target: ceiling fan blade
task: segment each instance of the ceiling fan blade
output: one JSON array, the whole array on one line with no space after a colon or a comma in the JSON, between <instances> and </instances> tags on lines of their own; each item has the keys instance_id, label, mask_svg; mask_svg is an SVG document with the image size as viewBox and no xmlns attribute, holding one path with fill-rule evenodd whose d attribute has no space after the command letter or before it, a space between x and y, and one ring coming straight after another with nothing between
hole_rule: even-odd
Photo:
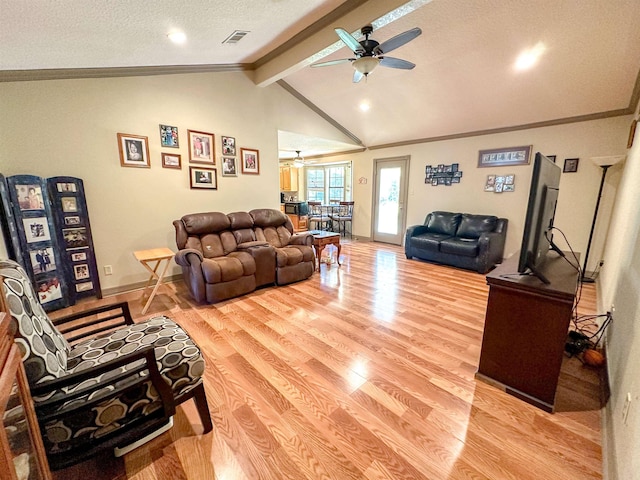
<instances>
[{"instance_id":1,"label":"ceiling fan blade","mask_svg":"<svg viewBox=\"0 0 640 480\"><path fill-rule=\"evenodd\" d=\"M362 45L350 34L345 30L341 28L335 28L335 32L346 45L355 53L364 52Z\"/></svg>"},{"instance_id":2,"label":"ceiling fan blade","mask_svg":"<svg viewBox=\"0 0 640 480\"><path fill-rule=\"evenodd\" d=\"M378 54L385 54L404 45L418 36L422 33L420 28L416 27L397 35L386 41L382 43L375 48L375 52Z\"/></svg>"},{"instance_id":3,"label":"ceiling fan blade","mask_svg":"<svg viewBox=\"0 0 640 480\"><path fill-rule=\"evenodd\" d=\"M314 67L321 67L334 65L353 61L356 59L351 58L349 59L341 59L323 62L319 63L312 64L309 66Z\"/></svg>"},{"instance_id":4,"label":"ceiling fan blade","mask_svg":"<svg viewBox=\"0 0 640 480\"><path fill-rule=\"evenodd\" d=\"M386 67L400 69L405 69L409 70L414 68L415 64L411 62L405 60L392 57L380 57L380 65Z\"/></svg>"},{"instance_id":5,"label":"ceiling fan blade","mask_svg":"<svg viewBox=\"0 0 640 480\"><path fill-rule=\"evenodd\" d=\"M356 70L354 70L353 81L353 83L357 83L361 81L364 76L365 75Z\"/></svg>"}]
</instances>

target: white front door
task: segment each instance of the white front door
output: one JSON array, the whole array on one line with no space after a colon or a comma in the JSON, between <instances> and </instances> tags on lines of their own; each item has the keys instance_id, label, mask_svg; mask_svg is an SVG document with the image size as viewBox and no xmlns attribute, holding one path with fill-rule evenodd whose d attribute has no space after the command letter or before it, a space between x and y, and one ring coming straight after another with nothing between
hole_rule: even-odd
<instances>
[{"instance_id":1,"label":"white front door","mask_svg":"<svg viewBox=\"0 0 640 480\"><path fill-rule=\"evenodd\" d=\"M386 243L401 245L405 231L406 219L405 207L407 198L407 175L409 163L409 156L374 160L375 172L374 210L373 215L374 222L373 229L373 240Z\"/></svg>"}]
</instances>

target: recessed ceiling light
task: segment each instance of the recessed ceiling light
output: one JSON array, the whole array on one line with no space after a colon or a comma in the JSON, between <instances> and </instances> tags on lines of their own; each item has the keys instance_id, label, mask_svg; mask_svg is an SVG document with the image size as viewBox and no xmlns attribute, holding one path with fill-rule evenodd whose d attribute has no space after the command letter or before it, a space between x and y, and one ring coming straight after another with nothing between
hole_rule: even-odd
<instances>
[{"instance_id":1,"label":"recessed ceiling light","mask_svg":"<svg viewBox=\"0 0 640 480\"><path fill-rule=\"evenodd\" d=\"M545 47L542 42L538 42L533 48L523 51L518 57L516 61L515 66L516 70L526 70L533 67L538 61L540 57L545 51Z\"/></svg>"},{"instance_id":2,"label":"recessed ceiling light","mask_svg":"<svg viewBox=\"0 0 640 480\"><path fill-rule=\"evenodd\" d=\"M364 101L360 103L359 108L362 112L366 112L370 110L371 106L370 105L367 101Z\"/></svg>"},{"instance_id":3,"label":"recessed ceiling light","mask_svg":"<svg viewBox=\"0 0 640 480\"><path fill-rule=\"evenodd\" d=\"M172 32L167 35L168 37L172 42L177 44L181 44L185 43L187 38L185 33L181 31L175 31L173 32Z\"/></svg>"}]
</instances>

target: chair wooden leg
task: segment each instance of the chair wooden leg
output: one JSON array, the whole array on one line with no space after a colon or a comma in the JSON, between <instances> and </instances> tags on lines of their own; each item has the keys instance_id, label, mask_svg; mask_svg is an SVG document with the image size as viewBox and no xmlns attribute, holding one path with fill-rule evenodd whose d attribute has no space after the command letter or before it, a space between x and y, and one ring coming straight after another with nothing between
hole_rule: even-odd
<instances>
[{"instance_id":1,"label":"chair wooden leg","mask_svg":"<svg viewBox=\"0 0 640 480\"><path fill-rule=\"evenodd\" d=\"M209 433L212 429L212 423L209 410L205 392L203 383L202 383L196 388L193 396L197 410L204 428L203 434Z\"/></svg>"}]
</instances>

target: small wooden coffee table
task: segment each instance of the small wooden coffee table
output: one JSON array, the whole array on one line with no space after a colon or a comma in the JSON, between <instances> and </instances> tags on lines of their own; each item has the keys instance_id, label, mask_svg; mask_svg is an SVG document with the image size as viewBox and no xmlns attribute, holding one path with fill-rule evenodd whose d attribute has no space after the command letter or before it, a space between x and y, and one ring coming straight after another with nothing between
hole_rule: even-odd
<instances>
[{"instance_id":1,"label":"small wooden coffee table","mask_svg":"<svg viewBox=\"0 0 640 480\"><path fill-rule=\"evenodd\" d=\"M313 244L315 251L317 260L318 270L320 269L320 261L322 252L326 245L332 244L337 247L337 262L339 266L341 265L340 260L341 247L340 242L340 235L339 233L316 230L309 231L309 233L313 235L314 240Z\"/></svg>"},{"instance_id":2,"label":"small wooden coffee table","mask_svg":"<svg viewBox=\"0 0 640 480\"><path fill-rule=\"evenodd\" d=\"M151 286L153 280L156 279L156 282L148 299L142 310L142 314L145 314L148 309L162 282L166 272L174 256L174 252L168 248L163 247L133 252L135 257L146 269L150 275L142 295L143 301L148 288ZM166 259L166 263L159 274L157 272L161 264ZM148 265L151 262L157 262L152 266Z\"/></svg>"}]
</instances>

